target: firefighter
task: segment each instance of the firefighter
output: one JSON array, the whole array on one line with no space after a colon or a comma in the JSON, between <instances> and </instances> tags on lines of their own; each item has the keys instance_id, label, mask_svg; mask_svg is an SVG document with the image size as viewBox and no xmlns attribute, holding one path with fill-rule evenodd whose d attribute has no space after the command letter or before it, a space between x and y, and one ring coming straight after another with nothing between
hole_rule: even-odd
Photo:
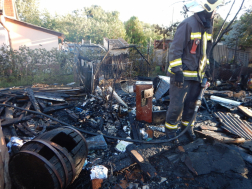
<instances>
[{"instance_id":1,"label":"firefighter","mask_svg":"<svg viewBox=\"0 0 252 189\"><path fill-rule=\"evenodd\" d=\"M178 27L169 51L169 65L167 73L171 80L170 89L170 104L167 111L166 116L165 130L168 138L172 138L175 137L179 122L182 115L182 129L185 129L193 115L196 100L200 92L202 79L206 77L210 79L211 75L209 71L210 67L208 58L212 43L213 17L214 13L218 6L224 5L224 0L199 0L184 6L188 9L194 9L194 15L191 16L182 21ZM194 121L188 131L190 137L193 141L196 137L193 131Z\"/></svg>"}]
</instances>

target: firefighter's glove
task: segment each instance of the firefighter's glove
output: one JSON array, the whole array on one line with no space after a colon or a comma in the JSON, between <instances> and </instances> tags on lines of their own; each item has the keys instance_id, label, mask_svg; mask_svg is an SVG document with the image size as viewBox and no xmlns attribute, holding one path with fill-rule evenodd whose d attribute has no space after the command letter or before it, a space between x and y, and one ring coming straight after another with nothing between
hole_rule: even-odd
<instances>
[{"instance_id":1,"label":"firefighter's glove","mask_svg":"<svg viewBox=\"0 0 252 189\"><path fill-rule=\"evenodd\" d=\"M206 75L208 81L212 81L213 79L211 74L210 71L206 70L208 71L205 71L205 75Z\"/></svg>"},{"instance_id":2,"label":"firefighter's glove","mask_svg":"<svg viewBox=\"0 0 252 189\"><path fill-rule=\"evenodd\" d=\"M183 88L184 79L183 72L181 71L179 71L175 73L175 85L179 88Z\"/></svg>"}]
</instances>

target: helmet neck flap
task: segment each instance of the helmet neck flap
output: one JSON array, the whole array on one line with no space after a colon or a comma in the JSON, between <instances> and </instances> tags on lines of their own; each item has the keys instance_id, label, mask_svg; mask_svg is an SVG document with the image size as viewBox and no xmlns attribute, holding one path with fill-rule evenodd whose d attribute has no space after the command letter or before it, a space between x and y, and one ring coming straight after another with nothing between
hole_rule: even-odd
<instances>
[{"instance_id":1,"label":"helmet neck flap","mask_svg":"<svg viewBox=\"0 0 252 189\"><path fill-rule=\"evenodd\" d=\"M211 20L213 12L210 13L205 10L204 10L200 12L197 12L197 14L202 22L205 28L210 28L211 26Z\"/></svg>"}]
</instances>

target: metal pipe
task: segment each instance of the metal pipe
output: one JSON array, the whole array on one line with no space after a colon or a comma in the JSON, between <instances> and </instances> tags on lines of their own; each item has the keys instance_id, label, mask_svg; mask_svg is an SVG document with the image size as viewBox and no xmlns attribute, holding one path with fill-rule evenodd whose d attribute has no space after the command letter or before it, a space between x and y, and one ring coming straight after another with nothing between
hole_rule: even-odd
<instances>
[{"instance_id":1,"label":"metal pipe","mask_svg":"<svg viewBox=\"0 0 252 189\"><path fill-rule=\"evenodd\" d=\"M127 104L123 101L119 95L113 90L111 86L110 87L109 85L108 90L118 102L120 104L127 108L128 108Z\"/></svg>"},{"instance_id":2,"label":"metal pipe","mask_svg":"<svg viewBox=\"0 0 252 189\"><path fill-rule=\"evenodd\" d=\"M226 104L236 106L238 106L242 104L242 102L238 102L233 100L227 99L212 95L210 98L212 100L217 102Z\"/></svg>"}]
</instances>

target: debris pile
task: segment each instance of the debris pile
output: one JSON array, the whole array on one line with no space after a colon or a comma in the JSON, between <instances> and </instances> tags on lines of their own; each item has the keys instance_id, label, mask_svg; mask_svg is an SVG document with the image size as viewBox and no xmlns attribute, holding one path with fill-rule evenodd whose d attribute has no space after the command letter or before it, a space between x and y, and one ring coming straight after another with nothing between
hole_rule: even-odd
<instances>
[{"instance_id":1,"label":"debris pile","mask_svg":"<svg viewBox=\"0 0 252 189\"><path fill-rule=\"evenodd\" d=\"M14 188L26 187L31 189L35 183L34 179L28 179L27 175L35 177L35 170L39 170L42 165L47 165L47 168L40 171L49 171L52 165L57 167L51 170L51 176L45 176L36 181L42 183L46 178L53 188L66 188L70 189L81 188L167 188L252 188L252 166L252 145L251 141L252 135L252 128L251 93L247 91L224 91L219 89L226 88L223 83L221 88L213 87L205 92L204 98L196 119L194 129L198 139L192 142L187 135L182 135L179 139L179 145L167 141L164 131L164 126L166 111L169 104L169 78L163 76L145 81L135 81L135 86L130 86L127 82L115 83L115 87L107 86L97 87L94 94L87 94L82 92L82 88L60 87L46 87L16 88L0 89L0 118L4 141L9 150L11 183ZM2 158L4 151L1 146L0 157ZM39 167L35 169L30 164L35 164ZM0 180L0 184L10 181ZM1 159L0 168L4 168L3 164ZM21 174L20 170L25 170L25 174ZM25 158L21 157L26 153ZM82 136L82 140L77 139ZM84 141L83 145L79 141ZM35 157L40 157L38 161Z\"/></svg>"}]
</instances>

